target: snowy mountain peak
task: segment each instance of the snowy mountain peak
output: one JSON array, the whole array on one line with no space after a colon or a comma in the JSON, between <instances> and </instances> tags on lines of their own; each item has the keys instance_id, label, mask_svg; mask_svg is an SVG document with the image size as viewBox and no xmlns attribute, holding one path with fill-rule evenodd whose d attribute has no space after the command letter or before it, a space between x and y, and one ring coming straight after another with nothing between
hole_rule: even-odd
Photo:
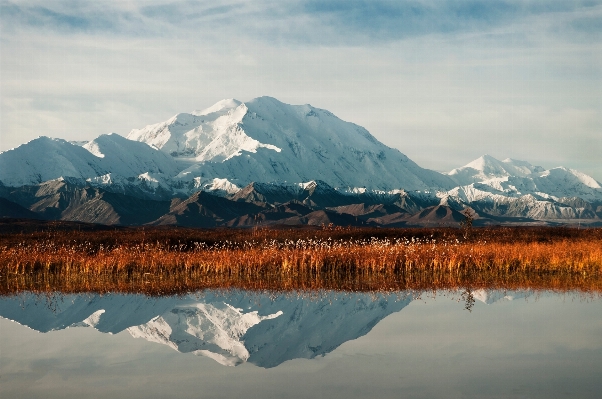
<instances>
[{"instance_id":1,"label":"snowy mountain peak","mask_svg":"<svg viewBox=\"0 0 602 399\"><path fill-rule=\"evenodd\" d=\"M131 145L132 141L128 140L125 138L115 133L111 133L105 134L99 136L95 139L84 144L82 147L86 149L94 155L100 158L104 158L106 153L110 153L111 151L116 149L120 146Z\"/></svg>"},{"instance_id":2,"label":"snowy mountain peak","mask_svg":"<svg viewBox=\"0 0 602 399\"><path fill-rule=\"evenodd\" d=\"M602 201L602 189L600 183L591 177L580 172L562 167L546 170L540 166L535 166L527 162L508 158L501 162L489 155L485 155L464 166L447 173L459 186L445 193L438 194L442 202L462 204L476 208L482 212L496 216L525 217L536 219L571 219L595 217L597 205L589 205L581 202L585 200L595 204Z\"/></svg>"},{"instance_id":3,"label":"snowy mountain peak","mask_svg":"<svg viewBox=\"0 0 602 399\"><path fill-rule=\"evenodd\" d=\"M252 182L279 183L297 183L320 179L334 187L365 187L388 190L402 188L408 189L453 188L453 181L439 173L421 168L398 151L390 148L379 142L365 129L352 123L343 121L328 111L307 105L289 105L270 97L260 97L244 103L232 99L221 101L202 111L196 111L192 114L179 114L167 121L132 131L127 138L153 145L170 155L187 168L176 177L184 182L199 178L201 185L216 178L227 179L241 188Z\"/></svg>"},{"instance_id":4,"label":"snowy mountain peak","mask_svg":"<svg viewBox=\"0 0 602 399\"><path fill-rule=\"evenodd\" d=\"M18 147L0 154L0 180L4 185L15 187L31 184L37 184L60 177L74 177L84 179L90 176L99 176L110 172L100 162L97 157L84 148L61 139L57 139L41 136Z\"/></svg>"},{"instance_id":5,"label":"snowy mountain peak","mask_svg":"<svg viewBox=\"0 0 602 399\"><path fill-rule=\"evenodd\" d=\"M540 172L544 170L541 166L534 166L525 161L508 158L502 161L500 161L493 157L486 154L466 165L464 168L471 167L481 172L486 175L491 175L492 177L511 176L525 176L536 172Z\"/></svg>"},{"instance_id":6,"label":"snowy mountain peak","mask_svg":"<svg viewBox=\"0 0 602 399\"><path fill-rule=\"evenodd\" d=\"M525 177L535 173L544 172L543 168L539 166L534 166L527 162L508 158L503 161L500 161L493 157L486 154L476 159L462 167L454 169L447 174L460 185L468 185L472 183L485 181L487 180L512 176Z\"/></svg>"},{"instance_id":7,"label":"snowy mountain peak","mask_svg":"<svg viewBox=\"0 0 602 399\"><path fill-rule=\"evenodd\" d=\"M502 161L505 165L512 166L512 173L523 173L525 176L530 174L543 172L545 169L542 167L533 165L528 162L509 158Z\"/></svg>"},{"instance_id":8,"label":"snowy mountain peak","mask_svg":"<svg viewBox=\"0 0 602 399\"><path fill-rule=\"evenodd\" d=\"M135 338L142 338L148 341L160 343L171 347L181 352L190 352L212 358L222 364L228 366L234 366L247 361L250 355L241 338L250 328L265 320L269 320L281 316L283 311L278 311L261 317L257 311L245 312L226 303L196 303L178 306L144 324L130 327L126 330Z\"/></svg>"},{"instance_id":9,"label":"snowy mountain peak","mask_svg":"<svg viewBox=\"0 0 602 399\"><path fill-rule=\"evenodd\" d=\"M191 114L181 113L162 123L151 125L139 130L132 130L128 136L128 139L139 141L155 146L168 154L178 158L183 158L185 162L222 162L245 152L255 153L259 148L265 148L276 151L280 151L279 147L262 143L246 134L242 126L242 121L248 110L245 104L233 99L221 101L202 111L195 111Z\"/></svg>"},{"instance_id":10,"label":"snowy mountain peak","mask_svg":"<svg viewBox=\"0 0 602 399\"><path fill-rule=\"evenodd\" d=\"M154 174L159 173L171 177L179 172L179 168L173 158L155 148L149 146L140 142L129 140L115 133L101 135L82 147L86 149L96 156L103 159L102 162L107 170L114 174L124 177L138 176L145 173L150 173Z\"/></svg>"},{"instance_id":11,"label":"snowy mountain peak","mask_svg":"<svg viewBox=\"0 0 602 399\"><path fill-rule=\"evenodd\" d=\"M234 99L225 99L218 102L210 107L200 111L193 111L191 115L202 116L207 115L219 112L227 111L235 108L242 104L242 102L238 100Z\"/></svg>"},{"instance_id":12,"label":"snowy mountain peak","mask_svg":"<svg viewBox=\"0 0 602 399\"><path fill-rule=\"evenodd\" d=\"M102 135L89 142L70 143L64 140L40 137L14 149L0 153L0 186L15 187L40 184L62 177L66 182L77 181L78 186L87 185L138 198L167 200L175 196L186 197L200 190L224 196L233 195L236 201L285 202L295 199L314 207L333 207L350 204L351 198L374 201L398 201L400 193L411 192L413 196L402 200L404 209L416 212L439 203L461 209L468 205L485 215L510 217L551 218L602 218L602 185L593 178L575 170L560 167L548 170L524 161L508 158L501 161L487 154L445 174L422 168L400 152L381 143L363 127L341 120L330 112L310 105L290 105L268 96L244 102L233 99L222 100L203 110L177 114L163 122L132 130L127 139L114 133ZM5 189L6 196L15 196Z\"/></svg>"},{"instance_id":13,"label":"snowy mountain peak","mask_svg":"<svg viewBox=\"0 0 602 399\"><path fill-rule=\"evenodd\" d=\"M299 183L299 187L303 190L308 192L309 194L320 193L330 193L337 192L325 182L321 180L316 180L308 182Z\"/></svg>"},{"instance_id":14,"label":"snowy mountain peak","mask_svg":"<svg viewBox=\"0 0 602 399\"><path fill-rule=\"evenodd\" d=\"M143 143L129 140L117 134L105 134L82 146L73 144L61 139L54 139L46 137L40 137L16 148L0 154L0 181L7 186L17 187L25 185L34 185L62 177L67 178L73 178L106 184L116 179L125 181L129 178L137 178L141 175L148 174L159 174L169 178L175 176L179 171L179 167L172 157Z\"/></svg>"}]
</instances>

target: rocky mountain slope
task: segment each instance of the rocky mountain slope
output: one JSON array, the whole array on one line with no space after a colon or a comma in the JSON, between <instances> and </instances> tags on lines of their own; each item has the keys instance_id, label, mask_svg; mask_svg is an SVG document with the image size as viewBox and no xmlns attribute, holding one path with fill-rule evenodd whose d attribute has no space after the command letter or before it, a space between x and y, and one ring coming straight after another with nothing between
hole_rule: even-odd
<instances>
[{"instance_id":1,"label":"rocky mountain slope","mask_svg":"<svg viewBox=\"0 0 602 399\"><path fill-rule=\"evenodd\" d=\"M405 192L386 193L379 196L363 193L342 193L320 181L296 186L282 186L253 183L236 193L225 197L201 190L186 198L174 198L170 201L149 200L112 192L87 184L81 180L57 179L37 185L14 188L0 187L0 194L10 206L0 203L4 217L19 217L99 223L109 225L174 225L190 227L248 227L282 225L310 225L319 226L333 224L343 226L404 226L437 225L456 226L458 221L445 216L446 212L426 216L425 210L437 203L437 197L414 196ZM28 213L14 207L19 206Z\"/></svg>"}]
</instances>

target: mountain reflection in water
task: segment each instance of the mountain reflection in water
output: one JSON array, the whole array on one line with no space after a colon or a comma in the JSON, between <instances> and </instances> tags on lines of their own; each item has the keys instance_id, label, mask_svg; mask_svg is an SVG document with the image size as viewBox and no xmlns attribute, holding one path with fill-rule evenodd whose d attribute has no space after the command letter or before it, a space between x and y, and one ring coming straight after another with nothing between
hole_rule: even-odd
<instances>
[{"instance_id":1,"label":"mountain reflection in water","mask_svg":"<svg viewBox=\"0 0 602 399\"><path fill-rule=\"evenodd\" d=\"M166 345L181 352L210 357L222 364L232 366L248 362L267 368L274 367L288 360L298 358L313 358L330 352L345 342L365 335L383 318L406 307L414 299L410 293L388 294L325 292L316 296L288 294L273 295L238 291L227 294L211 292L181 296L147 297L142 295L112 294L104 295L92 294L45 296L26 294L0 299L0 316L41 332L45 332L73 327L92 327L101 332L115 334L126 330L134 337Z\"/></svg>"},{"instance_id":2,"label":"mountain reflection in water","mask_svg":"<svg viewBox=\"0 0 602 399\"><path fill-rule=\"evenodd\" d=\"M468 289L443 291L409 291L361 293L333 291L276 292L207 290L183 295L157 297L134 294L25 294L0 297L0 379L0 397L76 398L90 396L108 398L197 397L226 398L235 397L292 398L321 397L352 399L370 397L450 398L519 397L547 398L598 398L602 385L599 374L602 369L602 311L599 294L574 291L500 290Z\"/></svg>"},{"instance_id":3,"label":"mountain reflection in water","mask_svg":"<svg viewBox=\"0 0 602 399\"><path fill-rule=\"evenodd\" d=\"M103 333L115 334L125 330L134 337L166 345L182 353L191 353L209 357L224 365L233 366L248 362L268 369L295 358L312 358L327 354L345 342L365 335L383 318L406 307L418 294L414 292L401 292L393 294L324 292L314 294L278 294L237 291L228 293L208 291L181 296L150 297L133 294L75 294L46 296L31 294L0 298L0 316L43 333L75 327L91 327ZM478 290L459 294L469 310L475 299L487 303L527 296L529 291L510 292Z\"/></svg>"}]
</instances>

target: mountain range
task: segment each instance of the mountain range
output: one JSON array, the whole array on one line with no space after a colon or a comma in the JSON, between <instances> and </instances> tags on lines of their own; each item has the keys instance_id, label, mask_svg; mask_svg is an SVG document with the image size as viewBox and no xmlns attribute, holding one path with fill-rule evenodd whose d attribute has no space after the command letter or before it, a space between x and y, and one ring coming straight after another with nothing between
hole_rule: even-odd
<instances>
[{"instance_id":1,"label":"mountain range","mask_svg":"<svg viewBox=\"0 0 602 399\"><path fill-rule=\"evenodd\" d=\"M487 154L446 174L424 169L400 152L381 143L364 128L338 118L328 111L306 105L288 105L270 97L260 97L245 103L235 100L223 100L204 110L178 114L167 121L132 130L126 138L114 133L100 136L89 142L72 142L42 136L16 148L0 153L0 217L52 219L123 225L183 225L192 227L315 224L395 226L432 225L457 225L465 217L460 213L469 206L477 213L476 224L520 223L531 224L581 223L595 225L602 223L602 185L593 178L575 170L559 167L547 170L524 161L509 159L500 161Z\"/></svg>"}]
</instances>

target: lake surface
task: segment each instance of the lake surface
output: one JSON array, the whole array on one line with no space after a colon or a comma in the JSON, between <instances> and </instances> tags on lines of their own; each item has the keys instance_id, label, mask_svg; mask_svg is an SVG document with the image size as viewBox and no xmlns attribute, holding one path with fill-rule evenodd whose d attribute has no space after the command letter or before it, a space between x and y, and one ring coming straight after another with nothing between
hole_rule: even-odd
<instances>
[{"instance_id":1,"label":"lake surface","mask_svg":"<svg viewBox=\"0 0 602 399\"><path fill-rule=\"evenodd\" d=\"M35 296L31 294L0 298L0 398L160 398L169 397L192 398L369 398L599 398L602 391L602 300L575 293L477 291L473 292L415 293L348 293L326 292L295 294L207 291L183 296L150 298L141 295L109 294Z\"/></svg>"}]
</instances>

